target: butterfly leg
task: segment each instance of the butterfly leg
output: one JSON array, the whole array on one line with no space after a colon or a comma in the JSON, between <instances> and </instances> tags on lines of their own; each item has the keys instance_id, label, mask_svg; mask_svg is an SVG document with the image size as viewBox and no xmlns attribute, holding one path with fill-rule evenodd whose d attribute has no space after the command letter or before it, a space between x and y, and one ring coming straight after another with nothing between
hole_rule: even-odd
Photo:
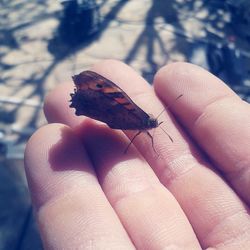
<instances>
[{"instance_id":1,"label":"butterfly leg","mask_svg":"<svg viewBox=\"0 0 250 250\"><path fill-rule=\"evenodd\" d=\"M147 130L147 133L151 140L153 150L154 150L157 155L158 155L158 154L154 146L154 142L153 137Z\"/></svg>"},{"instance_id":2,"label":"butterfly leg","mask_svg":"<svg viewBox=\"0 0 250 250\"><path fill-rule=\"evenodd\" d=\"M131 140L127 147L126 148L124 152L126 154L130 146L138 135L143 131L138 131Z\"/></svg>"}]
</instances>

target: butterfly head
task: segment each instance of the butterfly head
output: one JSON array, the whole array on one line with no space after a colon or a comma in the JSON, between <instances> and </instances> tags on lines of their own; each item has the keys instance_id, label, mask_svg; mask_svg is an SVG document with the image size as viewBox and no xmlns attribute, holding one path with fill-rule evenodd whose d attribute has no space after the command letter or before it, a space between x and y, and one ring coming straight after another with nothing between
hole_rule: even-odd
<instances>
[{"instance_id":1,"label":"butterfly head","mask_svg":"<svg viewBox=\"0 0 250 250\"><path fill-rule=\"evenodd\" d=\"M154 128L158 127L169 137L170 141L174 142L173 141L173 140L171 136L160 126L163 122L164 121L159 122L157 118L156 118L151 115L148 116L150 116L147 122L148 122L147 126L149 127L147 128Z\"/></svg>"},{"instance_id":2,"label":"butterfly head","mask_svg":"<svg viewBox=\"0 0 250 250\"><path fill-rule=\"evenodd\" d=\"M153 115L149 115L149 119L147 121L147 127L150 128L155 128L159 126L159 122L158 121Z\"/></svg>"}]
</instances>

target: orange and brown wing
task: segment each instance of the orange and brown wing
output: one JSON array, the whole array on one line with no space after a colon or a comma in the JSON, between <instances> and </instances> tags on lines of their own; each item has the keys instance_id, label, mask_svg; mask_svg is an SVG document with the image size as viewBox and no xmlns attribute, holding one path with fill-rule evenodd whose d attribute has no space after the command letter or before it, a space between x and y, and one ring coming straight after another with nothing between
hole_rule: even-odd
<instances>
[{"instance_id":1,"label":"orange and brown wing","mask_svg":"<svg viewBox=\"0 0 250 250\"><path fill-rule=\"evenodd\" d=\"M133 130L142 130L148 128L146 125L149 117L146 113L135 104L123 90L111 81L96 73L91 71L85 71L77 75L73 76L73 80L75 84L76 88L75 93L71 94L72 99L70 107L76 108L76 115L84 115L97 120L101 121L105 123L110 127L114 129Z\"/></svg>"}]
</instances>

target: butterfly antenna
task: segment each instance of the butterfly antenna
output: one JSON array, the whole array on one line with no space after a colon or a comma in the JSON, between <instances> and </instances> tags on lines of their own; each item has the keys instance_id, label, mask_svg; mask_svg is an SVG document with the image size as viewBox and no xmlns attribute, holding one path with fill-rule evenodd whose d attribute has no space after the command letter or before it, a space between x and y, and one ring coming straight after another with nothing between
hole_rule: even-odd
<instances>
[{"instance_id":1,"label":"butterfly antenna","mask_svg":"<svg viewBox=\"0 0 250 250\"><path fill-rule=\"evenodd\" d=\"M183 94L180 95L176 98L175 99L170 105L166 106L166 108L164 108L156 118L157 119L160 117L165 110L165 109L169 109L177 100L183 96Z\"/></svg>"},{"instance_id":2,"label":"butterfly antenna","mask_svg":"<svg viewBox=\"0 0 250 250\"><path fill-rule=\"evenodd\" d=\"M173 139L172 138L163 128L159 126L162 131L167 135L172 143L173 143Z\"/></svg>"},{"instance_id":3,"label":"butterfly antenna","mask_svg":"<svg viewBox=\"0 0 250 250\"><path fill-rule=\"evenodd\" d=\"M161 116L164 111L165 113L165 107L156 118L157 119Z\"/></svg>"}]
</instances>

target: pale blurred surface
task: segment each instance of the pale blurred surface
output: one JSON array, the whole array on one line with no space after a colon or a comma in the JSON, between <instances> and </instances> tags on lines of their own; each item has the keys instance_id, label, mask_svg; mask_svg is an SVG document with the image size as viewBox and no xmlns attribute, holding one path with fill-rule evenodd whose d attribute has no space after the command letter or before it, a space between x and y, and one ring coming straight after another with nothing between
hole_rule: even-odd
<instances>
[{"instance_id":1,"label":"pale blurred surface","mask_svg":"<svg viewBox=\"0 0 250 250\"><path fill-rule=\"evenodd\" d=\"M0 3L0 103L0 249L42 249L41 244L32 215L32 210L23 168L23 152L28 138L36 129L46 123L42 110L42 104L46 93L60 83L71 80L71 76L83 70L87 69L93 64L103 59L112 58L121 60L132 66L151 83L154 74L159 68L168 63L176 61L187 61L203 66L224 80L242 97L249 101L250 91L250 5L247 1L201 1L163 0L155 1L145 0L117 1L113 0L99 1L55 1L7 0Z\"/></svg>"}]
</instances>

